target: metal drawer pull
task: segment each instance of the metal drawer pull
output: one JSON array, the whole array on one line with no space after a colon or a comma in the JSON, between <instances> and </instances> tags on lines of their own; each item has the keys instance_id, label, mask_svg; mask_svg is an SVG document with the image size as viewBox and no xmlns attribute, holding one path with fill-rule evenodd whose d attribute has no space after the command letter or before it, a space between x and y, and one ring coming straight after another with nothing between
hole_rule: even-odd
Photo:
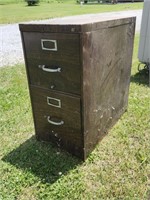
<instances>
[{"instance_id":1,"label":"metal drawer pull","mask_svg":"<svg viewBox=\"0 0 150 200\"><path fill-rule=\"evenodd\" d=\"M47 121L51 124L59 126L64 124L64 121L61 120L60 122L55 122L49 119L52 117L48 116L47 119Z\"/></svg>"},{"instance_id":2,"label":"metal drawer pull","mask_svg":"<svg viewBox=\"0 0 150 200\"><path fill-rule=\"evenodd\" d=\"M55 40L53 40L41 39L41 44L42 50L55 51L57 51L57 41ZM51 43L53 47L54 48L49 48L44 46L44 43Z\"/></svg>"},{"instance_id":3,"label":"metal drawer pull","mask_svg":"<svg viewBox=\"0 0 150 200\"><path fill-rule=\"evenodd\" d=\"M61 108L61 100L59 99L54 98L50 97L47 97L47 103L48 105L56 107ZM54 102L54 103L53 104L53 102Z\"/></svg>"},{"instance_id":4,"label":"metal drawer pull","mask_svg":"<svg viewBox=\"0 0 150 200\"><path fill-rule=\"evenodd\" d=\"M49 68L48 68L44 65L39 65L39 68L42 68L43 71L54 73L55 72L61 72L61 68L59 67L55 69Z\"/></svg>"}]
</instances>

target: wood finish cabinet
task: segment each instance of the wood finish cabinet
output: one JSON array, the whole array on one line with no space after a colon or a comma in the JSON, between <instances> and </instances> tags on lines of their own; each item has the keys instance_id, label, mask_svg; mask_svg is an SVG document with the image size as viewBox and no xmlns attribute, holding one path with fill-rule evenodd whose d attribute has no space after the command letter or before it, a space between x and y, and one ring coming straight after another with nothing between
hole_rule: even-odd
<instances>
[{"instance_id":1,"label":"wood finish cabinet","mask_svg":"<svg viewBox=\"0 0 150 200\"><path fill-rule=\"evenodd\" d=\"M135 22L135 17L123 18L119 18L115 16L108 18L100 18L96 15L94 18L84 17L81 16L80 21L78 17L72 17L50 20L44 24L19 24L21 33L30 93L32 107L35 127L36 136L38 140L50 141L63 148L82 159L85 160L95 146L107 133L109 129L115 124L122 114L127 108L129 86L132 57Z\"/></svg>"}]
</instances>

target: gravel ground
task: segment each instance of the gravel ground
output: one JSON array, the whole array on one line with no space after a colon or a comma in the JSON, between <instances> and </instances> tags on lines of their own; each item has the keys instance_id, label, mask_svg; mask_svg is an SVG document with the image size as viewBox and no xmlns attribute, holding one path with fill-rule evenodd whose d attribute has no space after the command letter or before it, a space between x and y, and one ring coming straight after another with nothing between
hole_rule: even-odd
<instances>
[{"instance_id":1,"label":"gravel ground","mask_svg":"<svg viewBox=\"0 0 150 200\"><path fill-rule=\"evenodd\" d=\"M18 63L20 63L24 62L23 53L22 49L20 33L19 31L18 24L11 24L7 25L0 25L0 63L0 67L5 66L12 66ZM136 10L132 11L129 11L115 12L116 15L116 12L118 16L135 16L137 17L136 28L136 32L138 32L140 31L142 12L142 10ZM113 12L108 12L110 13L91 14L88 16L91 17L95 15L99 15L100 17L106 15L106 16L110 16L115 13ZM49 21L47 20L43 20L38 22L43 23ZM83 15L83 17L85 16L87 15ZM33 20L32 22L29 23L33 23ZM35 21L37 23L38 21Z\"/></svg>"}]
</instances>

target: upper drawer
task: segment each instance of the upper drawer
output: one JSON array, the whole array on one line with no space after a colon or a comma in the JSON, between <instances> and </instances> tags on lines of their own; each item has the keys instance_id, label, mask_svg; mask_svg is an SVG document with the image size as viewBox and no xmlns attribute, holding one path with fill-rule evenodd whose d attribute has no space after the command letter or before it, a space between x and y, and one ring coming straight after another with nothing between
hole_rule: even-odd
<instances>
[{"instance_id":1,"label":"upper drawer","mask_svg":"<svg viewBox=\"0 0 150 200\"><path fill-rule=\"evenodd\" d=\"M81 72L80 65L72 64L64 62L51 60L51 61L46 60L42 59L28 59L26 63L28 67L27 71L28 71L29 82L30 84L50 89L52 89L69 93L76 94L80 95L80 91L81 85L80 87L81 79Z\"/></svg>"},{"instance_id":2,"label":"upper drawer","mask_svg":"<svg viewBox=\"0 0 150 200\"><path fill-rule=\"evenodd\" d=\"M79 45L79 35L77 34L71 34L51 33L43 33L27 32L23 32L23 36L26 54L27 59L28 58L43 59L62 61L63 61L71 63L79 63L79 52L80 54Z\"/></svg>"}]
</instances>

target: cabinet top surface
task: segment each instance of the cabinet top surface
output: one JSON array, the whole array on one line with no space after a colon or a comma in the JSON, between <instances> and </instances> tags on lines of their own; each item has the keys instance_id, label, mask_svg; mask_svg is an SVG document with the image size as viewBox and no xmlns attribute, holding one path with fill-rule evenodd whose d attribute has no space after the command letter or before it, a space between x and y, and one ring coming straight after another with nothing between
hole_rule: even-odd
<instances>
[{"instance_id":1,"label":"cabinet top surface","mask_svg":"<svg viewBox=\"0 0 150 200\"><path fill-rule=\"evenodd\" d=\"M83 15L73 16L58 18L51 19L45 20L37 21L24 23L19 25L21 31L33 31L37 32L39 27L39 32L41 26L47 26L55 27L55 30L51 29L47 29L48 32L58 31L61 29L62 32L73 32L72 29L67 29L63 27L66 27L75 28L74 32L82 32L95 30L103 28L107 28L115 26L117 26L130 23L135 23L135 17L132 15L128 16L124 15L125 16L119 16L116 11L116 13L109 15L111 14L107 13L103 14L104 13L96 14L91 14Z\"/></svg>"}]
</instances>

